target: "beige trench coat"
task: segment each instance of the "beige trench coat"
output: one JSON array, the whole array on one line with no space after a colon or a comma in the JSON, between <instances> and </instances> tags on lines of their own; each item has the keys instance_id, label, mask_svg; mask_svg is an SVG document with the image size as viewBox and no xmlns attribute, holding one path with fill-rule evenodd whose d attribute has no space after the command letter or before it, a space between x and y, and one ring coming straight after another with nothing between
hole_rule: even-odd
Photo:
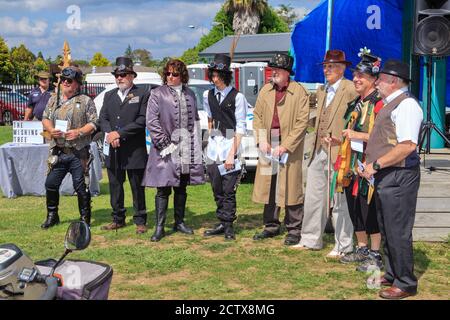
<instances>
[{"instance_id":1,"label":"beige trench coat","mask_svg":"<svg viewBox=\"0 0 450 320\"><path fill-rule=\"evenodd\" d=\"M286 165L277 165L269 162L260 153L256 173L252 199L254 202L268 204L269 200L271 179L273 173L278 175L275 201L277 206L283 207L288 206L302 204L303 200L302 166L304 139L308 125L309 113L309 97L305 89L298 82L291 81L287 89L286 96L281 100L277 106L278 115L280 120L281 138L281 146L285 147L288 151L288 160ZM266 142L270 144L270 129L274 110L275 100L275 90L271 84L266 84L261 90L258 96L254 112L253 129L256 143ZM276 147L272 144L272 148Z\"/></svg>"}]
</instances>

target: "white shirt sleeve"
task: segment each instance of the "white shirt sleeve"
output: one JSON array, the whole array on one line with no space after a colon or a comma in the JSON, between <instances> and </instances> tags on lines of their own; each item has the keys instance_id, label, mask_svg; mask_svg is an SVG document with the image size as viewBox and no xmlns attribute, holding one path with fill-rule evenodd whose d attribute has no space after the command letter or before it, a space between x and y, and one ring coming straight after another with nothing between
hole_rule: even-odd
<instances>
[{"instance_id":1,"label":"white shirt sleeve","mask_svg":"<svg viewBox=\"0 0 450 320\"><path fill-rule=\"evenodd\" d=\"M209 105L208 98L209 90L205 90L203 94L203 109L207 114L209 118L212 118L212 116Z\"/></svg>"},{"instance_id":2,"label":"white shirt sleeve","mask_svg":"<svg viewBox=\"0 0 450 320\"><path fill-rule=\"evenodd\" d=\"M417 145L418 141L422 120L423 122L423 112L421 108L414 98L407 98L401 102L398 106L391 114L391 120L395 123L397 139L399 143L405 141L411 141Z\"/></svg>"},{"instance_id":3,"label":"white shirt sleeve","mask_svg":"<svg viewBox=\"0 0 450 320\"><path fill-rule=\"evenodd\" d=\"M235 111L236 125L236 133L244 135L246 134L246 123L247 111L248 103L245 97L242 93L239 92L236 96L235 103L235 107L236 107Z\"/></svg>"}]
</instances>

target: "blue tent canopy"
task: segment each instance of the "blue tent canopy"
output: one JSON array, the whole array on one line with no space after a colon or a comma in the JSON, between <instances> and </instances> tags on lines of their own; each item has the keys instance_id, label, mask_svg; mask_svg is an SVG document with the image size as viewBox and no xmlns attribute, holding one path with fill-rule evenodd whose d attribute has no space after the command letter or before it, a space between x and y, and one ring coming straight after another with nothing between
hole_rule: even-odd
<instances>
[{"instance_id":1,"label":"blue tent canopy","mask_svg":"<svg viewBox=\"0 0 450 320\"><path fill-rule=\"evenodd\" d=\"M356 65L360 60L358 56L360 48L366 47L372 50L372 53L382 58L383 62L390 58L401 59L402 53L402 30L403 0L361 0L355 1L335 0L332 25L331 48L343 50L346 54L347 60ZM328 1L324 0L300 22L296 24L292 37L292 43L295 60L295 80L303 82L324 82L322 67L318 63L322 62L325 53ZM447 93L446 102L450 107L450 59L447 59ZM372 18L379 7L379 29L372 27L377 24ZM349 69L346 74L347 79L352 77Z\"/></svg>"}]
</instances>

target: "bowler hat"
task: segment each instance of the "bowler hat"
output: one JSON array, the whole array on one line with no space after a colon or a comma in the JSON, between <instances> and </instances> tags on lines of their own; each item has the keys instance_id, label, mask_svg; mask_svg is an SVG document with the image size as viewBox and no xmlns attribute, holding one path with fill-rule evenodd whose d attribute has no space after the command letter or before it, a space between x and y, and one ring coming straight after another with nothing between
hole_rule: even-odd
<instances>
[{"instance_id":1,"label":"bowler hat","mask_svg":"<svg viewBox=\"0 0 450 320\"><path fill-rule=\"evenodd\" d=\"M133 69L133 63L131 59L127 57L117 57L116 60L116 67L112 73L114 75L118 73L125 73L134 74L135 78L137 75L137 74Z\"/></svg>"},{"instance_id":2,"label":"bowler hat","mask_svg":"<svg viewBox=\"0 0 450 320\"><path fill-rule=\"evenodd\" d=\"M224 54L216 54L213 61L208 66L209 69L214 70L229 72L231 72L230 68L231 62L231 58L228 56Z\"/></svg>"},{"instance_id":3,"label":"bowler hat","mask_svg":"<svg viewBox=\"0 0 450 320\"><path fill-rule=\"evenodd\" d=\"M294 60L292 57L286 54L282 53L276 53L271 59L271 60L268 64L269 67L274 68L284 69L290 73L290 75L294 75L295 74L292 69L293 68Z\"/></svg>"},{"instance_id":4,"label":"bowler hat","mask_svg":"<svg viewBox=\"0 0 450 320\"><path fill-rule=\"evenodd\" d=\"M390 59L391 60L387 60L382 69L380 72L381 73L387 74L401 78L409 82L411 82L412 81L410 77L410 69L409 64L406 63L398 60Z\"/></svg>"},{"instance_id":5,"label":"bowler hat","mask_svg":"<svg viewBox=\"0 0 450 320\"><path fill-rule=\"evenodd\" d=\"M328 50L325 55L324 60L321 64L332 63L340 63L350 66L352 63L348 61L346 61L345 53L343 51L339 50Z\"/></svg>"},{"instance_id":6,"label":"bowler hat","mask_svg":"<svg viewBox=\"0 0 450 320\"><path fill-rule=\"evenodd\" d=\"M360 54L359 52L358 56L361 57L361 61L357 64L355 68L351 68L352 71L356 71L369 74L370 75L376 77L380 71L381 62L381 58L378 57L374 55L370 54L370 49L364 48L365 49L360 49Z\"/></svg>"}]
</instances>

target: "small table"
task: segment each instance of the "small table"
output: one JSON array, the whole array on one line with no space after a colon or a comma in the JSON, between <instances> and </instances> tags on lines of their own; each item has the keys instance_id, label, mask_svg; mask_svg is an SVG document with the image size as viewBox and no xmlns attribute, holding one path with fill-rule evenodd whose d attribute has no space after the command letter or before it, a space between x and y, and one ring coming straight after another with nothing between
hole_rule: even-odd
<instances>
[{"instance_id":1,"label":"small table","mask_svg":"<svg viewBox=\"0 0 450 320\"><path fill-rule=\"evenodd\" d=\"M6 143L0 146L0 188L6 198L12 198L23 195L46 196L45 183L47 172L47 161L49 150L49 144L43 144L37 145L31 144ZM94 142L90 145L93 158L90 167L90 193L95 196L100 194L100 187L99 182L102 178L102 168L97 146ZM60 194L65 195L73 195L75 192L73 186L71 174L69 172L64 179L60 188Z\"/></svg>"}]
</instances>

